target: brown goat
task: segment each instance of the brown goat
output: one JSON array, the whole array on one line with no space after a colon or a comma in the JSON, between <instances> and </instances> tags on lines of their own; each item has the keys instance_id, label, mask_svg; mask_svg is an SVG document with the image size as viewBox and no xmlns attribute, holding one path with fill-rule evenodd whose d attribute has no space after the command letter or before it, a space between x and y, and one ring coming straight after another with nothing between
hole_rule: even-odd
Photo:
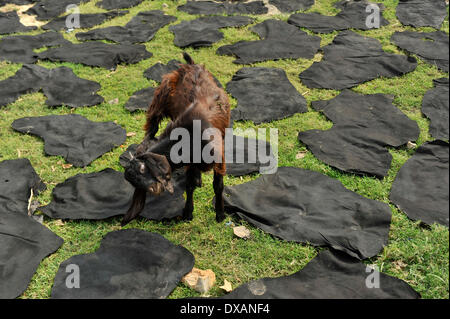
<instances>
[{"instance_id":1,"label":"brown goat","mask_svg":"<svg viewBox=\"0 0 450 319\"><path fill-rule=\"evenodd\" d=\"M155 92L153 101L147 112L146 135L143 141L137 149L136 157L132 159L129 166L125 172L125 177L135 188L132 204L122 222L123 226L138 216L144 207L147 193L158 195L163 191L173 192L173 186L171 182L171 174L173 170L182 167L186 167L186 188L187 198L185 207L183 211L183 219L191 221L194 207L193 202L193 194L196 187L201 185L201 173L213 169L214 173L213 185L216 197L216 219L219 223L225 218L223 202L223 177L226 172L224 149L225 129L229 126L230 118L230 108L228 98L224 90L218 87L210 73L202 66L196 65L189 55L183 54L187 64L181 65L179 69L164 76L161 84ZM189 155L181 162L171 160L171 148L183 141L181 136L171 139L176 129L183 129L189 133ZM199 160L194 160L198 152L192 148L195 144L199 145L201 155L206 149L214 154L214 161L205 161L203 155ZM172 119L162 134L155 141L154 136L158 130L159 124L164 117L168 117ZM209 135L205 138L204 133L208 133L212 128L217 134ZM195 136L196 122L198 125L200 136Z\"/></svg>"}]
</instances>

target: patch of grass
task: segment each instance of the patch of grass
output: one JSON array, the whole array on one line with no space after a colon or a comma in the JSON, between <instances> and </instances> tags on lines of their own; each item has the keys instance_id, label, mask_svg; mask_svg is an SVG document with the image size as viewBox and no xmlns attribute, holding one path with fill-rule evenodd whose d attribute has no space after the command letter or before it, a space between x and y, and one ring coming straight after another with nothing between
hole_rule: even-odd
<instances>
[{"instance_id":1,"label":"patch of grass","mask_svg":"<svg viewBox=\"0 0 450 319\"><path fill-rule=\"evenodd\" d=\"M45 97L42 93L26 94L14 103L0 109L0 160L27 157L49 188L37 198L44 204L51 202L51 192L55 185L76 174L95 172L109 167L123 171L118 162L119 155L132 143L139 143L143 137L144 112L130 113L122 107L134 91L158 84L143 77L143 71L157 62L167 63L170 59L181 59L182 50L173 45L174 37L167 26L158 32L153 40L145 44L154 57L133 65L119 65L115 71L69 63L38 62L40 66L51 68L68 65L79 77L99 82L102 87L100 93L106 101L98 106L74 109L65 107L49 108L45 105ZM212 202L212 175L204 174L204 187L196 191L194 221L187 223L146 221L141 219L132 222L127 228L136 228L159 233L176 244L181 244L193 253L196 259L196 267L212 269L216 273L218 283L209 294L217 297L224 293L218 288L226 278L234 287L254 279L289 275L303 268L317 253L318 249L311 246L286 242L275 238L241 221L234 221L251 229L252 238L246 241L235 238L231 227L216 223ZM300 167L319 172L339 180L349 189L368 198L389 203L388 197L392 183L399 169L416 151L403 148L389 150L394 158L388 176L382 179L345 174L317 160L309 151L303 159L296 159L296 153L307 148L297 140L297 132L312 129L328 129L333 125L324 116L310 108L311 101L334 98L339 92L330 90L310 89L301 83L298 75L323 56L319 52L313 61L303 59L271 61L256 63L251 66L277 67L285 70L291 82L308 101L309 112L257 126L250 122L237 122L236 128L262 127L279 129L279 165ZM388 246L375 258L364 262L378 265L383 272L405 280L425 298L449 298L449 230L441 226L424 227L410 220L391 204L393 214ZM64 159L56 156L45 156L42 139L14 132L10 124L20 117L79 113L92 121L115 121L129 132L137 132L136 136L129 137L123 145L104 155L85 168L63 169ZM46 217L43 223L64 240L63 246L54 254L43 260L22 298L49 298L54 278L60 263L74 255L94 252L99 246L101 239L109 232L120 229L120 217L101 221L67 221L62 225ZM358 86L353 90L362 94L382 93L395 95L394 104L419 125L421 132L417 145L433 139L428 132L429 121L420 112L423 95L433 85L431 80L448 75L418 59L419 64L416 70L404 76L390 79L377 79ZM187 49L197 63L203 64L225 85L242 66L233 64L234 57L216 55L217 48L241 40L255 40L259 38L246 27L222 29L225 38L209 48ZM359 33L379 39L387 52L405 54L388 40L394 32L415 29L402 26L395 16L395 10L398 0L382 0L387 9L384 14L391 24L383 28ZM145 1L140 5L130 9L128 14L108 21L98 27L126 24L139 11L159 9L177 17L178 21L194 19L191 15L176 10L176 6L186 1ZM316 0L316 4L308 11L331 15L338 13L331 0ZM0 61L0 80L6 79L20 69L21 65ZM169 298L195 297L199 294L180 283ZM227 176L224 183L229 186L252 180L259 176L255 175L241 178ZM81 13L104 12L92 1L81 6ZM287 20L288 14L271 16L255 16L255 24L271 18ZM337 33L321 35L323 46L329 44ZM64 37L76 43L75 33L64 33ZM448 33L448 17L441 29ZM108 104L115 98L119 99L119 104ZM432 31L432 28L420 28L421 31ZM236 100L232 99L232 107L236 107ZM35 34L43 31L35 31L26 34ZM163 8L163 3L168 4L168 8Z\"/></svg>"}]
</instances>

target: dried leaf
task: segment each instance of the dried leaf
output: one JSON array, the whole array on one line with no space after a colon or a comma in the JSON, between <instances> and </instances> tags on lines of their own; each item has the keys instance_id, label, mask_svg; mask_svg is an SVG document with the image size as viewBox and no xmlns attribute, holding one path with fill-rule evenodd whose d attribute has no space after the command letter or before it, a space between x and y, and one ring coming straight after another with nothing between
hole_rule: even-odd
<instances>
[{"instance_id":1,"label":"dried leaf","mask_svg":"<svg viewBox=\"0 0 450 319\"><path fill-rule=\"evenodd\" d=\"M182 278L182 282L191 288L201 293L206 293L212 288L215 283L216 279L215 273L211 269L203 270L197 268L193 268L191 272L186 275Z\"/></svg>"},{"instance_id":2,"label":"dried leaf","mask_svg":"<svg viewBox=\"0 0 450 319\"><path fill-rule=\"evenodd\" d=\"M34 193L33 190L33 188L31 188L30 191L30 196L28 202L28 208L27 206L28 215L30 216L32 215L31 210L31 205Z\"/></svg>"},{"instance_id":3,"label":"dried leaf","mask_svg":"<svg viewBox=\"0 0 450 319\"><path fill-rule=\"evenodd\" d=\"M57 220L53 223L57 226L63 226L66 224L60 219Z\"/></svg>"},{"instance_id":4,"label":"dried leaf","mask_svg":"<svg viewBox=\"0 0 450 319\"><path fill-rule=\"evenodd\" d=\"M300 151L300 152L296 154L296 159L303 159L306 155L308 152L309 151Z\"/></svg>"},{"instance_id":5,"label":"dried leaf","mask_svg":"<svg viewBox=\"0 0 450 319\"><path fill-rule=\"evenodd\" d=\"M136 133L134 132L129 132L125 135L128 137L131 137L136 135Z\"/></svg>"},{"instance_id":6,"label":"dried leaf","mask_svg":"<svg viewBox=\"0 0 450 319\"><path fill-rule=\"evenodd\" d=\"M64 169L68 169L74 166L71 164L62 164L62 166Z\"/></svg>"},{"instance_id":7,"label":"dried leaf","mask_svg":"<svg viewBox=\"0 0 450 319\"><path fill-rule=\"evenodd\" d=\"M117 98L114 99L109 101L108 103L114 105L119 103L119 99Z\"/></svg>"},{"instance_id":8,"label":"dried leaf","mask_svg":"<svg viewBox=\"0 0 450 319\"><path fill-rule=\"evenodd\" d=\"M225 279L224 282L223 286L218 287L220 288L227 292L231 292L233 290L232 287L231 283Z\"/></svg>"},{"instance_id":9,"label":"dried leaf","mask_svg":"<svg viewBox=\"0 0 450 319\"><path fill-rule=\"evenodd\" d=\"M45 24L45 22L39 21L37 20L35 16L32 16L24 14L19 14L20 21L23 25L28 26L34 26L39 27Z\"/></svg>"},{"instance_id":10,"label":"dried leaf","mask_svg":"<svg viewBox=\"0 0 450 319\"><path fill-rule=\"evenodd\" d=\"M106 75L107 78L109 78L117 72L117 70L115 70L111 72Z\"/></svg>"},{"instance_id":11,"label":"dried leaf","mask_svg":"<svg viewBox=\"0 0 450 319\"><path fill-rule=\"evenodd\" d=\"M0 12L16 11L19 17L21 23L26 26L34 26L39 27L47 23L48 22L38 21L36 18L36 16L24 14L29 9L34 6L34 4L24 5L23 5L8 4L0 8Z\"/></svg>"},{"instance_id":12,"label":"dried leaf","mask_svg":"<svg viewBox=\"0 0 450 319\"><path fill-rule=\"evenodd\" d=\"M237 226L239 227L234 227L233 230L234 233L237 237L245 239L249 239L251 234L249 230L244 226Z\"/></svg>"},{"instance_id":13,"label":"dried leaf","mask_svg":"<svg viewBox=\"0 0 450 319\"><path fill-rule=\"evenodd\" d=\"M414 143L410 141L408 141L407 146L408 149L413 149L417 147L417 144Z\"/></svg>"},{"instance_id":14,"label":"dried leaf","mask_svg":"<svg viewBox=\"0 0 450 319\"><path fill-rule=\"evenodd\" d=\"M407 266L407 264L400 260L398 261L394 261L393 264L395 268L395 269L400 270L401 270Z\"/></svg>"}]
</instances>

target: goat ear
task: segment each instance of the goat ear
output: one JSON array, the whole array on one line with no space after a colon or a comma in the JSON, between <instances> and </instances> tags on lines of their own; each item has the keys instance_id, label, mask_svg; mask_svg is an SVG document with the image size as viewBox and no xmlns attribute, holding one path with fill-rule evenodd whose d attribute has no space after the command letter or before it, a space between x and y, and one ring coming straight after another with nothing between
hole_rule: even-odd
<instances>
[{"instance_id":1,"label":"goat ear","mask_svg":"<svg viewBox=\"0 0 450 319\"><path fill-rule=\"evenodd\" d=\"M168 160L166 156L157 154L154 154L154 157L158 159L157 163L158 167L164 174L168 174L171 173L171 168Z\"/></svg>"},{"instance_id":2,"label":"goat ear","mask_svg":"<svg viewBox=\"0 0 450 319\"><path fill-rule=\"evenodd\" d=\"M133 196L132 203L130 207L124 217L121 223L122 228L123 227L134 219L141 213L144 208L146 199L146 190L138 188L136 188Z\"/></svg>"}]
</instances>

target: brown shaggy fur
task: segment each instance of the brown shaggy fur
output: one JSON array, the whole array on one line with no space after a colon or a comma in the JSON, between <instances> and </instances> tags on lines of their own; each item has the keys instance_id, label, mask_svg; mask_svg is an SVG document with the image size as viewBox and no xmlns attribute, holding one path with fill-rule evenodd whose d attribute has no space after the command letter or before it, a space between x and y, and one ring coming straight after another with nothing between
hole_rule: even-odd
<instances>
[{"instance_id":1,"label":"brown shaggy fur","mask_svg":"<svg viewBox=\"0 0 450 319\"><path fill-rule=\"evenodd\" d=\"M222 88L219 88L210 72L206 70L204 66L195 64L189 56L185 54L184 56L188 64L182 64L179 69L163 76L161 84L155 91L153 100L147 111L147 120L144 128L146 132L146 139L153 139L157 132L161 121L167 117L174 121L182 114L195 102L195 110L193 116L199 116L204 117L210 122L213 127L218 128L221 132L224 141L225 133L225 129L230 125L230 107L228 97ZM226 168L223 151L222 154L223 158L222 163L215 165L214 170L220 174L225 176ZM181 124L180 123L170 123L166 131L170 128Z\"/></svg>"}]
</instances>

